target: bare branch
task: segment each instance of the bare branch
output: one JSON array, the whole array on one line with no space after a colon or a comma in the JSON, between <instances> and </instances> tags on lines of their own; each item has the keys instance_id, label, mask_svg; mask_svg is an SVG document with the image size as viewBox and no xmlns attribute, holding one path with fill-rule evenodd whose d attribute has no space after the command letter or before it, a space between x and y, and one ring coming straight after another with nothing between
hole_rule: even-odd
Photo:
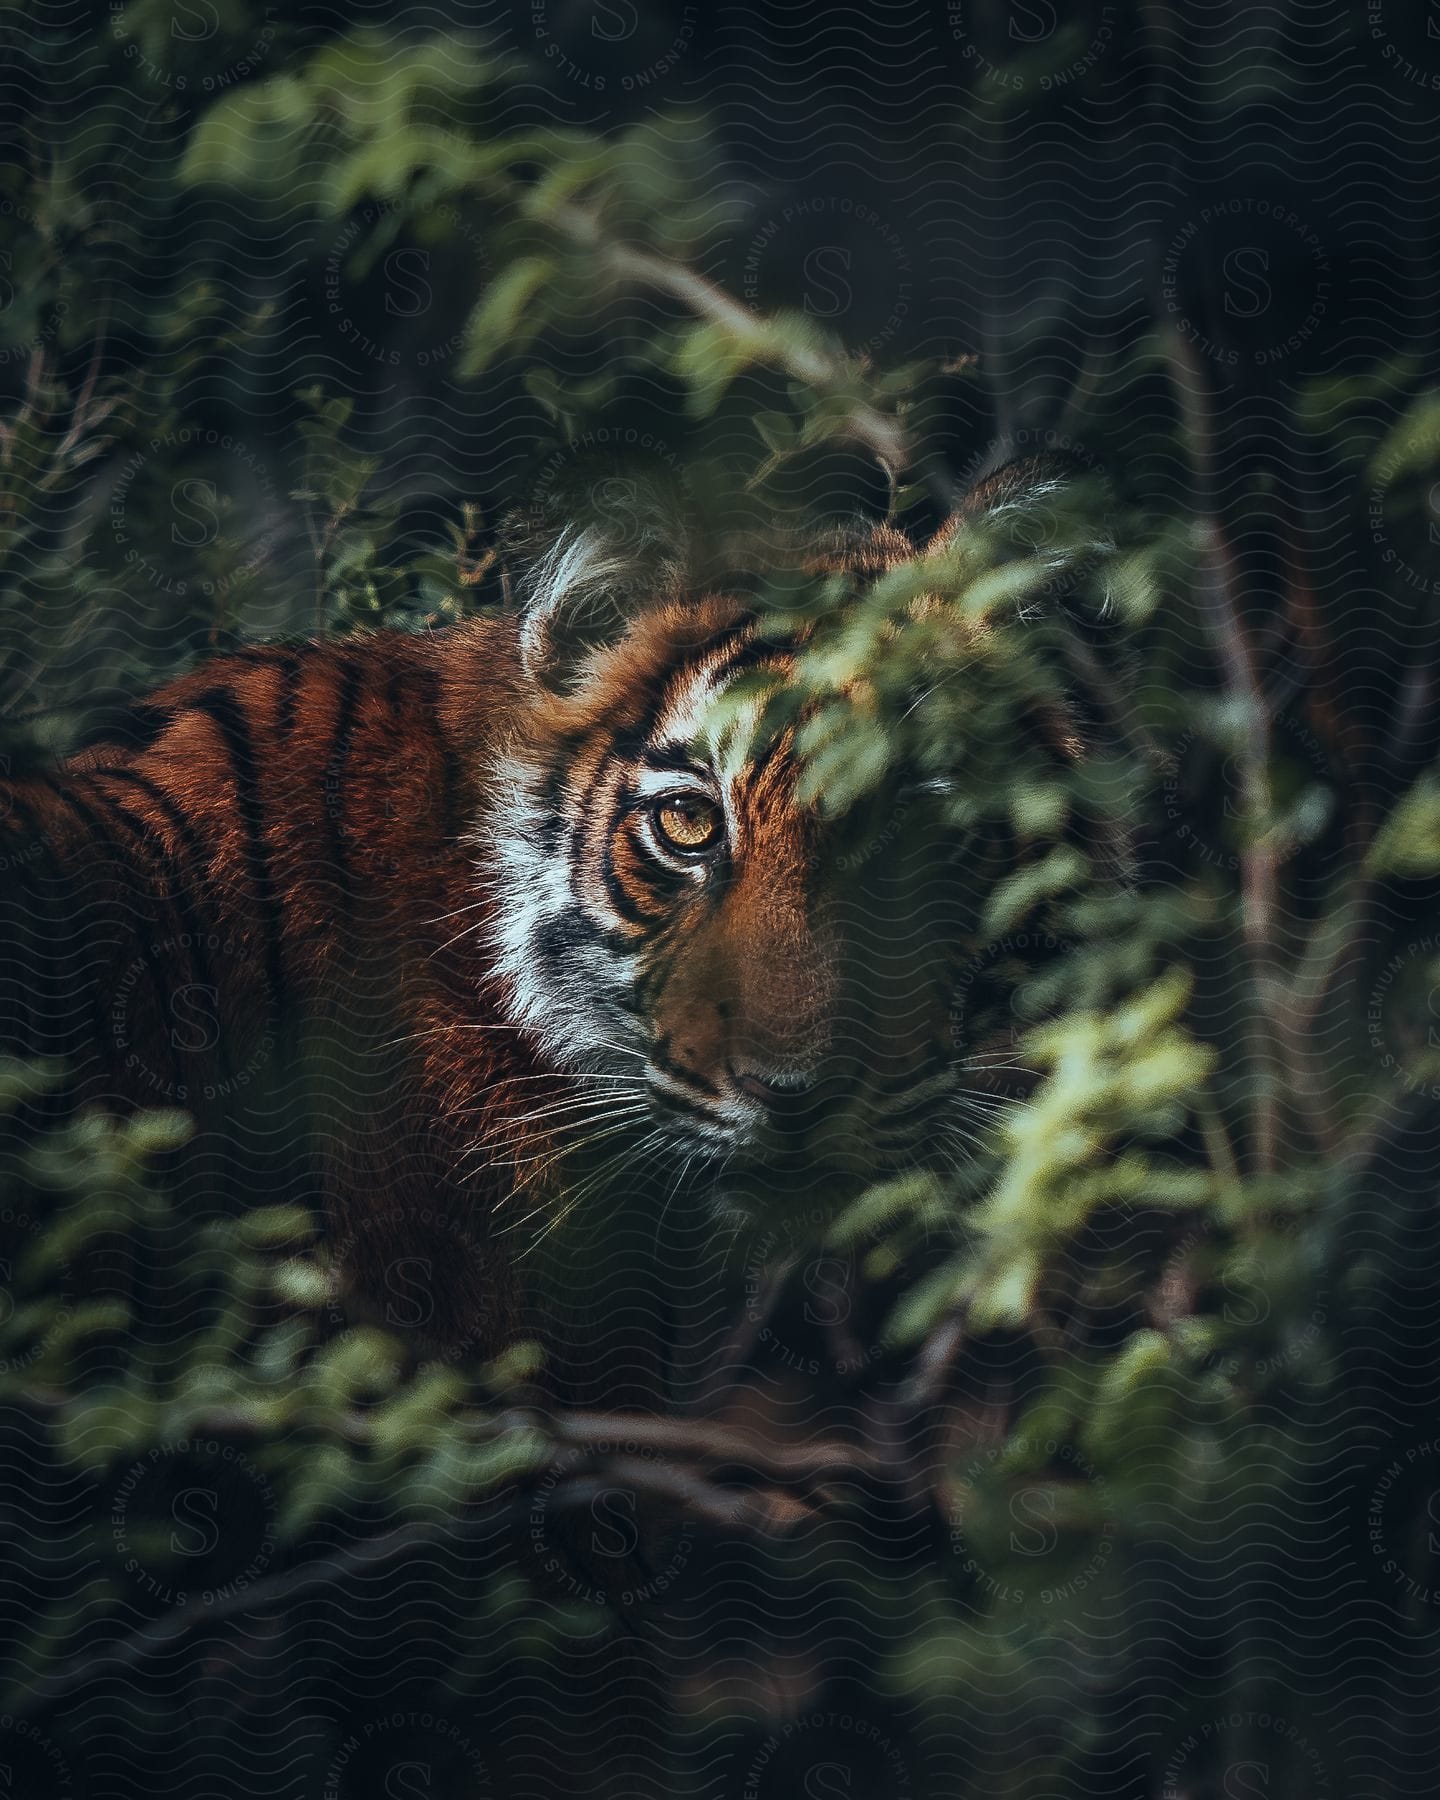
<instances>
[{"instance_id":1,"label":"bare branch","mask_svg":"<svg viewBox=\"0 0 1440 1800\"><path fill-rule=\"evenodd\" d=\"M595 252L617 278L633 282L675 299L696 316L723 327L755 360L776 363L775 337L766 319L685 264L643 249L606 241L599 220L581 207L565 207L547 215L576 242ZM891 477L911 462L911 449L898 419L860 401L850 408L850 434L870 449ZM804 345L788 344L778 362L782 370L821 394L837 391L853 370L846 358Z\"/></svg>"}]
</instances>

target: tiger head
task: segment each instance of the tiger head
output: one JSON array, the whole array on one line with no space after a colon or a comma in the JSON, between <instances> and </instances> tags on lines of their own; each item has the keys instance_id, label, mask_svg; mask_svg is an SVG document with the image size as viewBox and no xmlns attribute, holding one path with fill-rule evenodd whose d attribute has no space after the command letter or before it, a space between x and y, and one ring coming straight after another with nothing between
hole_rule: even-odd
<instances>
[{"instance_id":1,"label":"tiger head","mask_svg":"<svg viewBox=\"0 0 1440 1800\"><path fill-rule=\"evenodd\" d=\"M517 637L527 703L505 759L492 835L496 953L513 1021L535 1037L549 1062L598 1085L655 1147L697 1164L739 1157L768 1161L797 1150L869 1172L913 1163L973 1136L992 1049L955 1029L952 986L997 870L943 827L935 783L898 784L859 834L806 803L793 728L746 750L746 733L716 730L717 704L741 676L765 671L784 684L805 641L761 629L753 605L723 592L697 595L674 569L648 567L643 604L627 604L625 552L594 528L564 535L536 568ZM872 574L917 551L885 527L844 552L850 569ZM1050 734L1057 759L1076 754L1075 734L1060 720Z\"/></svg>"}]
</instances>

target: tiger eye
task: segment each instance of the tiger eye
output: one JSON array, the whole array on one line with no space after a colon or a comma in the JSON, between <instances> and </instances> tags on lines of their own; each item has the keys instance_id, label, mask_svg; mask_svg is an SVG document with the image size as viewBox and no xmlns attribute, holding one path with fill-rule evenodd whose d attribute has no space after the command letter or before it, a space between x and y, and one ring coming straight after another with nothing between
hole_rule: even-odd
<instances>
[{"instance_id":1,"label":"tiger eye","mask_svg":"<svg viewBox=\"0 0 1440 1800\"><path fill-rule=\"evenodd\" d=\"M719 806L712 800L702 795L686 793L668 796L657 802L654 814L656 828L662 841L668 847L683 854L694 854L713 848L719 841L723 831L723 815Z\"/></svg>"}]
</instances>

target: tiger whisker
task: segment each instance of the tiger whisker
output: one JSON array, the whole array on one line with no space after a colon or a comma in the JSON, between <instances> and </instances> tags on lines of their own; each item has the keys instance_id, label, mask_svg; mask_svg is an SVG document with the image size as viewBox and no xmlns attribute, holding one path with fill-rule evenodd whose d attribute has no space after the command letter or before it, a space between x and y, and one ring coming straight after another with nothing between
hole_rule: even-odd
<instances>
[{"instance_id":1,"label":"tiger whisker","mask_svg":"<svg viewBox=\"0 0 1440 1800\"><path fill-rule=\"evenodd\" d=\"M603 1069L570 1069L561 1075L556 1075L553 1069L544 1069L535 1075L503 1075L486 1089L487 1094L495 1087L503 1087L508 1082L549 1082L559 1088L570 1082L627 1082L634 1087L643 1087L641 1076L631 1075L626 1071L625 1075L612 1075Z\"/></svg>"},{"instance_id":2,"label":"tiger whisker","mask_svg":"<svg viewBox=\"0 0 1440 1800\"><path fill-rule=\"evenodd\" d=\"M500 1078L483 1090L486 1095L507 1084L534 1081L545 1081L558 1088L564 1089L570 1082L620 1083L638 1093L644 1091L644 1082L638 1077L630 1074L616 1075L598 1073L575 1072L568 1076L560 1076L547 1072Z\"/></svg>"},{"instance_id":3,"label":"tiger whisker","mask_svg":"<svg viewBox=\"0 0 1440 1800\"><path fill-rule=\"evenodd\" d=\"M454 1022L450 1024L430 1027L420 1031L409 1033L365 1047L364 1054L378 1054L388 1050L422 1042L459 1031L523 1032L526 1027L505 1023Z\"/></svg>"},{"instance_id":4,"label":"tiger whisker","mask_svg":"<svg viewBox=\"0 0 1440 1800\"><path fill-rule=\"evenodd\" d=\"M944 1129L941 1135L943 1141L961 1142L980 1149L987 1148L985 1137L951 1121Z\"/></svg>"},{"instance_id":5,"label":"tiger whisker","mask_svg":"<svg viewBox=\"0 0 1440 1800\"><path fill-rule=\"evenodd\" d=\"M565 1121L552 1133L552 1142L529 1158L505 1155L506 1166L515 1171L525 1168L533 1170L526 1178L526 1184L532 1184L550 1168L559 1162L575 1155L591 1144L622 1130L632 1130L635 1120L644 1116L644 1109L639 1107L603 1113L594 1119L584 1118ZM554 1147L553 1138L569 1131L581 1131L596 1125L602 1128L586 1137ZM475 1155L493 1147L488 1140L476 1146L470 1154Z\"/></svg>"},{"instance_id":6,"label":"tiger whisker","mask_svg":"<svg viewBox=\"0 0 1440 1800\"><path fill-rule=\"evenodd\" d=\"M672 1204L681 1191L698 1151L693 1150L688 1153L678 1174L670 1187L656 1223L654 1244L658 1248L664 1223Z\"/></svg>"},{"instance_id":7,"label":"tiger whisker","mask_svg":"<svg viewBox=\"0 0 1440 1800\"><path fill-rule=\"evenodd\" d=\"M523 1031L525 1027L515 1024L500 1022L454 1022L446 1024L429 1027L423 1030L403 1035L376 1046L377 1049L387 1049L458 1031Z\"/></svg>"},{"instance_id":8,"label":"tiger whisker","mask_svg":"<svg viewBox=\"0 0 1440 1800\"><path fill-rule=\"evenodd\" d=\"M548 1081L558 1089L562 1089L571 1081L621 1082L631 1085L638 1093L642 1085L637 1077L631 1074L613 1075L597 1072L573 1071L564 1075L546 1072L516 1076L501 1076L478 1092L476 1099L482 1099L511 1083L518 1083L522 1081Z\"/></svg>"},{"instance_id":9,"label":"tiger whisker","mask_svg":"<svg viewBox=\"0 0 1440 1800\"><path fill-rule=\"evenodd\" d=\"M983 1109L961 1110L959 1117L969 1128L992 1132L1003 1126L1008 1120L1010 1116L1008 1109L996 1109L987 1111Z\"/></svg>"},{"instance_id":10,"label":"tiger whisker","mask_svg":"<svg viewBox=\"0 0 1440 1800\"><path fill-rule=\"evenodd\" d=\"M536 1174L528 1177L518 1185L511 1195L511 1200L523 1196L533 1199L537 1193L543 1193L543 1198L528 1212L513 1220L507 1221L502 1228L507 1233L519 1228L555 1202L556 1194L542 1187L539 1178L544 1172L543 1168ZM593 1141L598 1141L607 1134L599 1133Z\"/></svg>"},{"instance_id":11,"label":"tiger whisker","mask_svg":"<svg viewBox=\"0 0 1440 1800\"><path fill-rule=\"evenodd\" d=\"M471 936L479 936L484 928L484 921L474 925L467 925L463 927L450 938L427 955L426 960L432 960L466 937Z\"/></svg>"},{"instance_id":12,"label":"tiger whisker","mask_svg":"<svg viewBox=\"0 0 1440 1800\"><path fill-rule=\"evenodd\" d=\"M593 1111L616 1097L609 1095L583 1095L573 1097L500 1121L499 1129L511 1129L520 1130L545 1118L558 1119L567 1114L584 1113L587 1117ZM637 1106L628 1110L637 1111L642 1109Z\"/></svg>"},{"instance_id":13,"label":"tiger whisker","mask_svg":"<svg viewBox=\"0 0 1440 1800\"><path fill-rule=\"evenodd\" d=\"M574 1115L551 1122L537 1139L529 1142L524 1128L499 1126L474 1142L459 1158L456 1165L457 1177L468 1179L482 1167L502 1167L522 1176L525 1183L532 1183L554 1164L574 1154L580 1143L579 1134L598 1126L614 1123L632 1127L646 1117L643 1106Z\"/></svg>"},{"instance_id":14,"label":"tiger whisker","mask_svg":"<svg viewBox=\"0 0 1440 1800\"><path fill-rule=\"evenodd\" d=\"M613 1081L606 1080L592 1087L567 1090L565 1083L555 1083L558 1091L548 1095L527 1096L536 1103L529 1112L500 1119L497 1123L504 1124L520 1117L533 1118L550 1108L563 1109L575 1106L604 1104L610 1102L620 1102L629 1098L643 1101L647 1091L643 1083L629 1079ZM483 1098L494 1090L486 1089ZM494 1109L488 1108L478 1109L488 1112ZM520 1100L528 1097L516 1096Z\"/></svg>"},{"instance_id":15,"label":"tiger whisker","mask_svg":"<svg viewBox=\"0 0 1440 1800\"><path fill-rule=\"evenodd\" d=\"M626 1151L622 1149L608 1157L586 1182L582 1183L568 1198L556 1216L524 1251L519 1253L518 1260L530 1254L573 1213L576 1208L609 1180L612 1171ZM506 1233L518 1230L545 1210L546 1202L542 1203L518 1220L506 1224ZM587 1146L614 1134L613 1131L601 1133L586 1141Z\"/></svg>"},{"instance_id":16,"label":"tiger whisker","mask_svg":"<svg viewBox=\"0 0 1440 1800\"><path fill-rule=\"evenodd\" d=\"M426 927L437 925L453 918L492 906L494 901L489 895L424 921Z\"/></svg>"}]
</instances>

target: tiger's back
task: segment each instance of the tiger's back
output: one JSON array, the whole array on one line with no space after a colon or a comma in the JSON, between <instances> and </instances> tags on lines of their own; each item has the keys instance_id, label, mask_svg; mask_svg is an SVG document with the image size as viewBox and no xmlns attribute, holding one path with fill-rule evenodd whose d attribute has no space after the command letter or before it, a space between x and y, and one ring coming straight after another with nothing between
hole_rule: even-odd
<instances>
[{"instance_id":1,"label":"tiger's back","mask_svg":"<svg viewBox=\"0 0 1440 1800\"><path fill-rule=\"evenodd\" d=\"M496 1196L466 1155L485 1094L502 1109L538 1070L522 1039L504 1024L479 934L463 927L477 907L471 839L486 761L512 724L518 689L514 624L497 617L435 639L392 633L340 642L254 649L204 665L135 707L114 733L60 767L17 777L4 788L0 1018L8 1052L63 1062L67 1082L55 1106L178 1107L194 1115L199 1133L188 1155L212 1200L226 1183L269 1199L322 1197L353 1262L380 1282L399 1245L419 1253L431 1219L453 1317L432 1321L439 1336L480 1312L495 1340L513 1328L515 1307L487 1256L456 1257L455 1233L474 1243Z\"/></svg>"}]
</instances>

